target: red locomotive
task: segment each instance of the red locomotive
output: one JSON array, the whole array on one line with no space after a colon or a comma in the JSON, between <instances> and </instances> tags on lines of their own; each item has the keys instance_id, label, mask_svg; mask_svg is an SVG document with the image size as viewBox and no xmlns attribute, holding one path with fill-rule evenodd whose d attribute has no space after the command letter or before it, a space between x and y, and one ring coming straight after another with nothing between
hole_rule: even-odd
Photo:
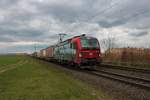
<instances>
[{"instance_id":1,"label":"red locomotive","mask_svg":"<svg viewBox=\"0 0 150 100\"><path fill-rule=\"evenodd\" d=\"M98 64L102 61L102 57L100 49L100 47L99 43L97 39L93 37L90 37L83 35L79 36L76 36L72 38L57 44L58 45L54 45L42 50L41 49L41 53L39 53L41 58L44 58L48 60L53 60L57 61L61 63L66 63L68 64L82 66L82 65L86 66L87 65L91 65L93 66Z\"/></svg>"}]
</instances>

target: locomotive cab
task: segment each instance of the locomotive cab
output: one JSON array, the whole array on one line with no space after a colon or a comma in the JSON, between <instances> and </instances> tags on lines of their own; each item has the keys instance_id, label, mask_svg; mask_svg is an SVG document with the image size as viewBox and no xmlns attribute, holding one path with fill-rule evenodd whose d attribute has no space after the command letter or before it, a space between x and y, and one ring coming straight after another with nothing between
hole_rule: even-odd
<instances>
[{"instance_id":1,"label":"locomotive cab","mask_svg":"<svg viewBox=\"0 0 150 100\"><path fill-rule=\"evenodd\" d=\"M97 39L92 37L80 37L80 42L79 46L80 44L79 57L78 55L81 64L84 65L96 65L100 63L101 61L100 57L101 59L101 54L100 47L99 43Z\"/></svg>"}]
</instances>

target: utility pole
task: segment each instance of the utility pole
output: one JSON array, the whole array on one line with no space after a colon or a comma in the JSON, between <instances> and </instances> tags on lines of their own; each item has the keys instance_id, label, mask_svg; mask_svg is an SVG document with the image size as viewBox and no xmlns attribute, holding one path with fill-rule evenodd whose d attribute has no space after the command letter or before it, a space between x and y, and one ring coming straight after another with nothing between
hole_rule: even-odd
<instances>
[{"instance_id":1,"label":"utility pole","mask_svg":"<svg viewBox=\"0 0 150 100\"><path fill-rule=\"evenodd\" d=\"M59 42L62 42L63 39L66 34L64 33L60 33L59 36Z\"/></svg>"},{"instance_id":2,"label":"utility pole","mask_svg":"<svg viewBox=\"0 0 150 100\"><path fill-rule=\"evenodd\" d=\"M36 44L35 42L34 47L36 53L36 48L37 50L36 45Z\"/></svg>"}]
</instances>

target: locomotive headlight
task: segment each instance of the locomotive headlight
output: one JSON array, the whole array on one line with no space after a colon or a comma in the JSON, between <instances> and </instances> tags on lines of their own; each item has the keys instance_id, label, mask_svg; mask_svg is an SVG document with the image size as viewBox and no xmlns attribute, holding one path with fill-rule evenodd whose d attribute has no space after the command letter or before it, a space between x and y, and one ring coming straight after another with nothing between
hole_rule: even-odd
<instances>
[{"instance_id":1,"label":"locomotive headlight","mask_svg":"<svg viewBox=\"0 0 150 100\"><path fill-rule=\"evenodd\" d=\"M99 54L99 57L101 57L101 54Z\"/></svg>"},{"instance_id":2,"label":"locomotive headlight","mask_svg":"<svg viewBox=\"0 0 150 100\"><path fill-rule=\"evenodd\" d=\"M82 55L83 54L79 53L79 57L82 57Z\"/></svg>"}]
</instances>

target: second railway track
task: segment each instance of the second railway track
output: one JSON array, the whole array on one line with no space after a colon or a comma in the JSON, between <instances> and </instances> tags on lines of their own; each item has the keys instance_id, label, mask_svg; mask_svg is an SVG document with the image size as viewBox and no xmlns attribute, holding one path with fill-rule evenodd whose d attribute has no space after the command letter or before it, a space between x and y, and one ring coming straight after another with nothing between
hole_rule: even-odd
<instances>
[{"instance_id":1,"label":"second railway track","mask_svg":"<svg viewBox=\"0 0 150 100\"><path fill-rule=\"evenodd\" d=\"M150 70L145 69L141 69L135 68L126 67L107 65L106 68L103 64L103 66L101 66L95 70L89 71L87 71L87 73L97 76L102 77L113 80L128 84L142 88L150 90L150 79L141 77L139 77L135 75L128 74L128 72L133 72L137 74L146 74L148 77L150 74ZM110 70L108 69L119 70L120 72L118 72ZM126 75L125 73L121 73L121 70L122 71L126 71ZM103 69L104 68L106 69Z\"/></svg>"},{"instance_id":2,"label":"second railway track","mask_svg":"<svg viewBox=\"0 0 150 100\"><path fill-rule=\"evenodd\" d=\"M118 69L122 70L131 71L137 72L150 74L150 69L139 68L131 67L122 66L114 65L107 64L103 64L98 67L101 67L110 68L114 69Z\"/></svg>"},{"instance_id":3,"label":"second railway track","mask_svg":"<svg viewBox=\"0 0 150 100\"><path fill-rule=\"evenodd\" d=\"M89 73L93 75L94 75L106 78L113 80L118 81L129 84L140 87L145 89L149 89L150 91L150 80L148 80L136 77L127 76L113 73L104 71L96 70L95 71L87 72Z\"/></svg>"}]
</instances>

